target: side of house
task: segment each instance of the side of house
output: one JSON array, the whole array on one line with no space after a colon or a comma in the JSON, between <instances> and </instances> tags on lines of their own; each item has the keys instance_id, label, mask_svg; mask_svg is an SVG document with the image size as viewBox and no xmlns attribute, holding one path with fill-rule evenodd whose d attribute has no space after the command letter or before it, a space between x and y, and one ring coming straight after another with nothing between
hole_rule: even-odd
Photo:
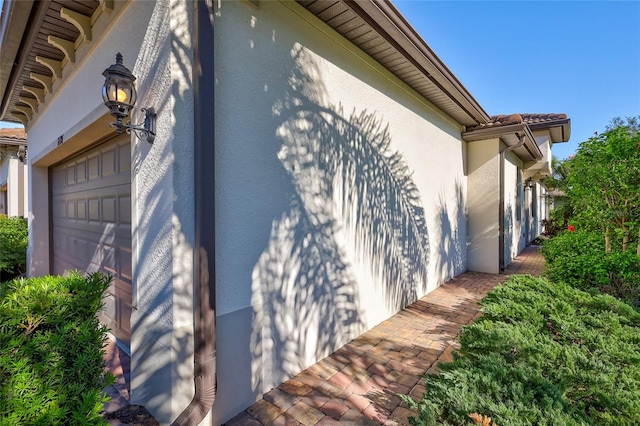
<instances>
[{"instance_id":1,"label":"side of house","mask_svg":"<svg viewBox=\"0 0 640 426\"><path fill-rule=\"evenodd\" d=\"M463 127L386 68L308 10L294 2L260 2L257 9L244 2L223 2L216 11L215 59L216 63L216 208L217 250L216 262L218 359L218 395L213 408L214 424L243 409L261 395L332 352L445 281L467 269L466 240L466 144L460 137ZM362 17L351 11L351 26L361 25L360 33L372 32ZM410 61L397 54L397 61L409 67ZM324 19L339 11L324 10Z\"/></svg>"},{"instance_id":2,"label":"side of house","mask_svg":"<svg viewBox=\"0 0 640 426\"><path fill-rule=\"evenodd\" d=\"M547 190L540 182L551 174L551 145L568 141L570 136L570 119L564 114L512 114L493 116L488 123L467 127L461 136L468 144L469 154L468 185L470 189L468 202L469 214L468 221L469 225L468 252L470 270L489 273L498 273L511 263L521 250L542 233L542 219L548 219Z\"/></svg>"},{"instance_id":3,"label":"side of house","mask_svg":"<svg viewBox=\"0 0 640 426\"><path fill-rule=\"evenodd\" d=\"M26 148L27 144L26 135L23 129L19 128L2 128L0 131L0 214L4 214L8 216L26 217L28 209L27 202L28 202L27 185L28 180L27 169L24 164L26 156Z\"/></svg>"},{"instance_id":4,"label":"side of house","mask_svg":"<svg viewBox=\"0 0 640 426\"><path fill-rule=\"evenodd\" d=\"M551 144L568 139L569 122L566 116L490 116L389 2L376 0L322 2L302 1L74 1L29 2L7 0L2 8L14 18L2 22L2 64L17 63L0 79L1 118L23 121L29 133L29 275L61 273L68 269L101 270L114 275L102 320L111 327L112 337L131 354L131 403L145 405L163 425L175 419L193 398L194 363L204 358L198 339L215 340L215 351L204 355L217 364L217 395L207 423L221 424L278 385L466 269L497 273L540 232L539 221L549 212L543 206L544 188L536 181L547 173ZM141 108L153 108L157 114L156 138L152 145L129 134L117 135L100 95L103 70L111 65L119 51L137 79L138 98L131 122L142 122ZM215 311L215 322L200 322L200 307ZM212 292L202 304L201 285ZM57 35L42 32L54 25Z\"/></svg>"}]
</instances>

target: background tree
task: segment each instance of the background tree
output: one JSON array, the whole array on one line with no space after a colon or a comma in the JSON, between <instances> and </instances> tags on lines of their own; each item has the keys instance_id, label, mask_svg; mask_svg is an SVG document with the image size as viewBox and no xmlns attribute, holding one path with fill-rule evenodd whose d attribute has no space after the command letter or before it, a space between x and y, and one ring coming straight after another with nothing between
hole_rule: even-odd
<instances>
[{"instance_id":1,"label":"background tree","mask_svg":"<svg viewBox=\"0 0 640 426\"><path fill-rule=\"evenodd\" d=\"M553 209L551 213L551 219L545 226L545 231L550 235L554 235L558 232L567 228L569 219L573 214L573 208L569 198L567 197L568 185L568 177L570 170L570 159L561 160L554 156L551 163L552 175L544 180L543 183L550 192L550 194L553 198Z\"/></svg>"},{"instance_id":2,"label":"background tree","mask_svg":"<svg viewBox=\"0 0 640 426\"><path fill-rule=\"evenodd\" d=\"M640 220L640 132L638 128L640 117L630 117L625 120L618 118L614 119L602 134L598 134L581 143L575 157L568 162L569 170L567 182L568 195L576 213L576 221L584 228L603 232L605 236L606 250L611 251L612 239L619 243L622 251L626 251L630 246L632 232L638 231Z\"/></svg>"}]
</instances>

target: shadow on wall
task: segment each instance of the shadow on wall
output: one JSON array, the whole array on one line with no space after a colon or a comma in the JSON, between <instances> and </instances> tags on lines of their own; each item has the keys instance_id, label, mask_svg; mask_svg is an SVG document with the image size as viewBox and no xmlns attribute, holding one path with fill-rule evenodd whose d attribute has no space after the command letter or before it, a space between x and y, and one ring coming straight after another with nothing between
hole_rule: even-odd
<instances>
[{"instance_id":1,"label":"shadow on wall","mask_svg":"<svg viewBox=\"0 0 640 426\"><path fill-rule=\"evenodd\" d=\"M251 338L253 389L267 389L285 380L359 335L365 330L354 266L349 260L365 267L376 282L388 308L396 311L415 300L419 291L426 291L429 243L424 212L420 204L420 195L401 154L390 149L391 138L387 127L373 114L366 111L352 112L348 117L339 106L325 106L323 100L326 89L319 78L321 72L308 50L296 43L291 51L292 63L285 97L277 100L273 109L282 122L275 132L282 144L277 155L291 180L293 188L289 208L272 226L268 244L254 269L252 277L252 303L254 318Z\"/></svg>"},{"instance_id":2,"label":"shadow on wall","mask_svg":"<svg viewBox=\"0 0 640 426\"><path fill-rule=\"evenodd\" d=\"M503 258L503 267L506 268L510 264L514 257L513 253L514 235L515 230L514 223L514 216L513 207L510 203L505 206L504 221L504 238L503 245L504 243Z\"/></svg>"},{"instance_id":3,"label":"shadow on wall","mask_svg":"<svg viewBox=\"0 0 640 426\"><path fill-rule=\"evenodd\" d=\"M193 346L190 338L191 328L175 330L174 323L180 323L179 313L191 312L193 260L192 256L193 240L193 152L192 144L184 144L182 140L192 134L192 114L182 106L192 105L191 92L184 87L192 87L191 77L190 46L185 46L176 36L172 36L168 23L170 17L184 20L178 27L191 22L188 13L179 2L169 5L158 2L153 9L144 41L137 59L134 71L138 76L139 92L145 94L145 99L138 99L138 105L155 108L159 118L156 141L153 145L133 138L134 148L132 163L138 209L131 212L134 219L133 239L139 262L135 274L134 312L132 350L132 380L131 403L143 403L162 425L174 420L167 398L173 398L175 405L187 404L191 396L177 385L184 384L177 378L182 377L192 393L191 372L182 366L193 366ZM181 82L172 77L171 57L180 70L172 70L186 81Z\"/></svg>"},{"instance_id":4,"label":"shadow on wall","mask_svg":"<svg viewBox=\"0 0 640 426\"><path fill-rule=\"evenodd\" d=\"M440 192L439 202L436 219L437 229L441 229L441 234L438 246L438 252L433 254L437 257L436 264L440 266L439 275L441 282L445 282L465 271L464 256L464 249L466 243L460 235L466 235L466 232L460 232L458 226L466 224L466 209L464 203L464 197L462 184L457 180L455 183L455 193L456 199L453 208L447 205L447 201L445 193ZM453 229L450 217L451 213L455 218L456 228Z\"/></svg>"}]
</instances>

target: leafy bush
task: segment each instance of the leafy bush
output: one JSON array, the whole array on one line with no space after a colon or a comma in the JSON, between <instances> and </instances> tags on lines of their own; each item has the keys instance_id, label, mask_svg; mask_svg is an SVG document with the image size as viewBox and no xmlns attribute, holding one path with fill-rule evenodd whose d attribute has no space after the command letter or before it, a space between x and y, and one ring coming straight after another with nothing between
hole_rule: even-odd
<instances>
[{"instance_id":1,"label":"leafy bush","mask_svg":"<svg viewBox=\"0 0 640 426\"><path fill-rule=\"evenodd\" d=\"M460 354L456 354L452 363L440 364L440 375L425 375L427 391L418 403L407 397L403 398L420 416L411 420L412 425L472 425L470 415L491 419L497 425L620 425L635 424L640 417L640 312L608 295L591 295L566 285L528 276L512 276L506 284L495 289L482 302L484 315L474 324L462 329Z\"/></svg>"},{"instance_id":2,"label":"leafy bush","mask_svg":"<svg viewBox=\"0 0 640 426\"><path fill-rule=\"evenodd\" d=\"M595 288L629 302L640 307L640 259L635 253L629 252L606 253L604 249L604 238L599 234L587 232L564 232L552 239L545 241L542 252L546 262L545 275L553 281L564 282L572 286L586 290Z\"/></svg>"},{"instance_id":3,"label":"leafy bush","mask_svg":"<svg viewBox=\"0 0 640 426\"><path fill-rule=\"evenodd\" d=\"M3 284L0 289L0 425L32 425L88 425L107 424L100 416L103 405L109 399L102 395L102 389L113 381L113 376L104 372L103 349L107 329L98 322L96 314L102 305L102 295L109 285L110 277L97 273L84 277L77 273L72 273L67 278L50 276L27 279L18 279Z\"/></svg>"},{"instance_id":4,"label":"leafy bush","mask_svg":"<svg viewBox=\"0 0 640 426\"><path fill-rule=\"evenodd\" d=\"M567 230L568 221L572 214L572 210L570 204L557 200L560 198L564 201L567 197L561 196L563 197L556 197L556 208L550 211L549 219L544 219L540 222L544 229L543 235L549 237L554 237L562 232Z\"/></svg>"},{"instance_id":5,"label":"leafy bush","mask_svg":"<svg viewBox=\"0 0 640 426\"><path fill-rule=\"evenodd\" d=\"M9 218L5 215L0 215L0 273L4 273L8 275L13 275L24 272L26 263L26 253L28 242L28 236L27 223L25 219L16 217Z\"/></svg>"}]
</instances>

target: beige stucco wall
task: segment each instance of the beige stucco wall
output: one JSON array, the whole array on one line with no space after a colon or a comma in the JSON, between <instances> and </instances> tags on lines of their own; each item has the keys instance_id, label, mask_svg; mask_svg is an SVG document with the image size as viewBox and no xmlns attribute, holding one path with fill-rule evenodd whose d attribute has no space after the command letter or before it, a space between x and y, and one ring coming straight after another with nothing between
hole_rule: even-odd
<instances>
[{"instance_id":1,"label":"beige stucco wall","mask_svg":"<svg viewBox=\"0 0 640 426\"><path fill-rule=\"evenodd\" d=\"M500 141L498 138L481 141L467 143L467 163L468 185L467 197L468 215L468 239L467 243L468 269L472 271L491 273L499 273L499 231L498 222L500 193L499 195L500 158L499 153Z\"/></svg>"},{"instance_id":2,"label":"beige stucco wall","mask_svg":"<svg viewBox=\"0 0 640 426\"><path fill-rule=\"evenodd\" d=\"M507 152L505 156L504 168L504 264L505 267L509 265L517 255L526 246L528 219L530 215L530 191L525 191L524 186L524 178L522 168L524 163L512 152Z\"/></svg>"},{"instance_id":3,"label":"beige stucco wall","mask_svg":"<svg viewBox=\"0 0 640 426\"><path fill-rule=\"evenodd\" d=\"M9 166L9 160L8 156L4 156L1 164L0 162L0 214L7 214L7 185Z\"/></svg>"},{"instance_id":4,"label":"beige stucco wall","mask_svg":"<svg viewBox=\"0 0 640 426\"><path fill-rule=\"evenodd\" d=\"M460 139L461 128L296 3L262 2L254 9L249 2L220 2L217 9L215 50L216 70L216 261L218 349L218 394L213 410L214 424L219 424L242 410L261 395L466 268L466 178L464 174L464 144ZM388 194L378 187L412 188L411 196L406 191L398 203L387 203ZM396 231L388 229L390 215L398 221ZM406 168L391 166L397 158Z\"/></svg>"},{"instance_id":5,"label":"beige stucco wall","mask_svg":"<svg viewBox=\"0 0 640 426\"><path fill-rule=\"evenodd\" d=\"M538 183L538 192L539 196L538 207L539 211L538 215L539 221L548 220L549 218L550 203L549 201L548 190L542 185ZM538 224L538 233L541 234L544 230L540 222Z\"/></svg>"},{"instance_id":6,"label":"beige stucco wall","mask_svg":"<svg viewBox=\"0 0 640 426\"><path fill-rule=\"evenodd\" d=\"M25 208L27 197L27 181L26 168L18 158L16 151L11 150L5 153L2 164L0 164L0 184L3 188L4 193L0 199L0 212L9 216L25 217L27 211Z\"/></svg>"}]
</instances>

